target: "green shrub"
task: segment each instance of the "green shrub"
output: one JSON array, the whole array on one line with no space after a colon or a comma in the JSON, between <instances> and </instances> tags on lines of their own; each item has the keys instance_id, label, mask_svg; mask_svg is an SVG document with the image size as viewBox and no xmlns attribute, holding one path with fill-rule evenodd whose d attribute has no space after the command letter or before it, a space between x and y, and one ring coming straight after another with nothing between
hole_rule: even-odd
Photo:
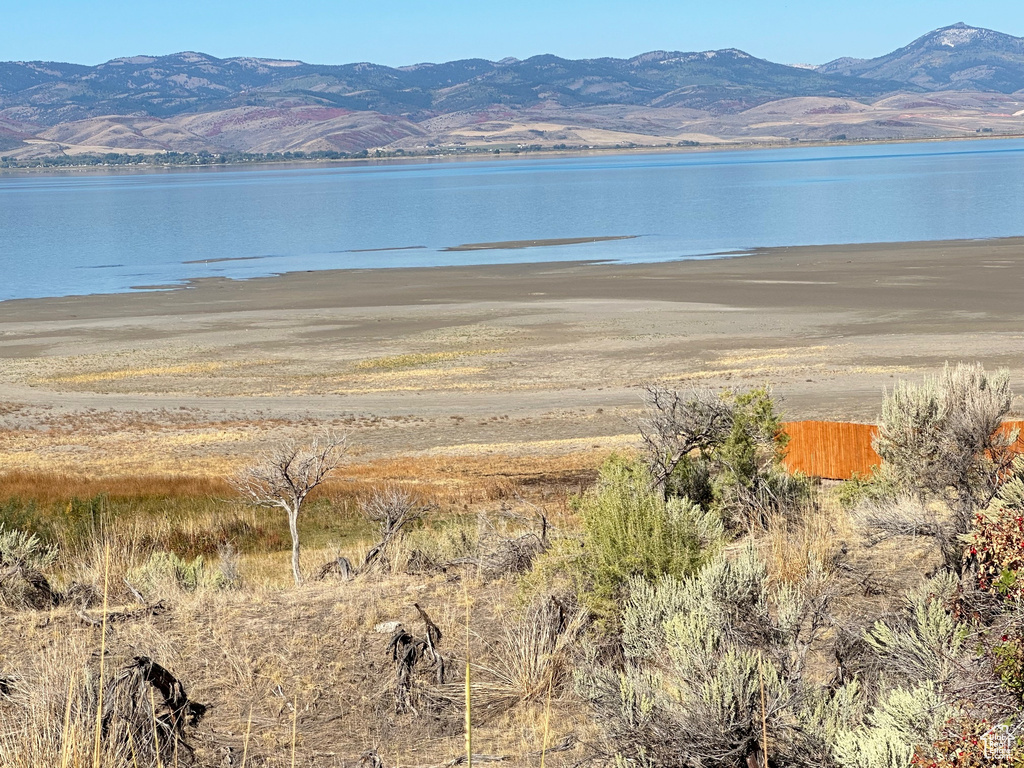
<instances>
[{"instance_id":1,"label":"green shrub","mask_svg":"<svg viewBox=\"0 0 1024 768\"><path fill-rule=\"evenodd\" d=\"M18 530L8 530L0 522L0 604L16 608L31 608L40 609L50 607L55 603L57 598L43 572L55 563L58 553L56 547L44 545L38 535Z\"/></svg>"},{"instance_id":2,"label":"green shrub","mask_svg":"<svg viewBox=\"0 0 1024 768\"><path fill-rule=\"evenodd\" d=\"M1003 688L1013 694L1020 702L1024 704L1024 638L1019 636L1003 635L1000 642L993 647L993 654L994 670L1000 681Z\"/></svg>"},{"instance_id":3,"label":"green shrub","mask_svg":"<svg viewBox=\"0 0 1024 768\"><path fill-rule=\"evenodd\" d=\"M841 483L836 490L836 498L842 508L847 511L851 511L865 502L874 502L891 498L896 495L896 491L889 481L887 474L876 466L874 473L866 476L856 473L848 480Z\"/></svg>"},{"instance_id":4,"label":"green shrub","mask_svg":"<svg viewBox=\"0 0 1024 768\"><path fill-rule=\"evenodd\" d=\"M767 466L780 466L789 437L783 430L781 420L775 412L775 406L770 389L765 386L733 395L734 404L732 428L724 442L717 450L718 458L723 467L724 480L741 485L749 485Z\"/></svg>"},{"instance_id":5,"label":"green shrub","mask_svg":"<svg viewBox=\"0 0 1024 768\"><path fill-rule=\"evenodd\" d=\"M975 561L977 565L977 585L980 590L996 592L1011 602L1017 602L1024 598L1024 481L1019 473L1024 467L1018 462L1018 474L1003 485L992 504L985 510L976 515L973 528L966 538L965 559Z\"/></svg>"},{"instance_id":6,"label":"green shrub","mask_svg":"<svg viewBox=\"0 0 1024 768\"><path fill-rule=\"evenodd\" d=\"M0 567L16 567L38 571L43 571L53 565L57 558L58 552L56 547L44 545L39 536L19 530L9 530L0 522Z\"/></svg>"},{"instance_id":7,"label":"green shrub","mask_svg":"<svg viewBox=\"0 0 1024 768\"><path fill-rule=\"evenodd\" d=\"M666 484L666 495L670 497L686 498L706 509L710 508L715 504L716 498L711 464L707 459L699 455L683 457L668 478Z\"/></svg>"},{"instance_id":8,"label":"green shrub","mask_svg":"<svg viewBox=\"0 0 1024 768\"><path fill-rule=\"evenodd\" d=\"M147 562L129 572L128 579L139 591L148 596L159 596L169 591L194 592L202 588L221 588L227 585L223 574L218 570L210 569L201 555L191 560L183 559L171 552L158 551L151 554Z\"/></svg>"},{"instance_id":9,"label":"green shrub","mask_svg":"<svg viewBox=\"0 0 1024 768\"><path fill-rule=\"evenodd\" d=\"M895 486L928 497L943 499L954 513L953 534L961 536L969 531L976 510L988 501L1001 484L1013 459L1012 444L1016 436L998 430L1002 419L1009 411L1013 398L1009 385L1009 373L1003 370L988 375L981 365L959 363L954 367L947 364L939 376L926 378L920 385L901 381L892 390L885 393L879 430L874 446Z\"/></svg>"},{"instance_id":10,"label":"green shrub","mask_svg":"<svg viewBox=\"0 0 1024 768\"><path fill-rule=\"evenodd\" d=\"M927 681L911 689L895 688L866 716L866 722L856 728L842 731L837 736L833 752L837 765L853 768L902 768L910 765L919 750L938 741L942 734L944 725L954 714L933 682Z\"/></svg>"},{"instance_id":11,"label":"green shrub","mask_svg":"<svg viewBox=\"0 0 1024 768\"><path fill-rule=\"evenodd\" d=\"M966 649L971 627L956 620L950 609L958 587L958 580L954 575L944 572L909 593L906 599L906 608L903 614L888 622L877 622L865 635L865 640L877 653L888 671L898 679L910 683L927 680L945 683L956 670Z\"/></svg>"},{"instance_id":12,"label":"green shrub","mask_svg":"<svg viewBox=\"0 0 1024 768\"><path fill-rule=\"evenodd\" d=\"M583 522L583 562L589 582L589 589L582 597L598 615L607 617L616 614L616 604L629 578L638 577L651 581L666 575L682 576L691 573L702 560L700 528L704 515L698 507L685 499L667 503L661 493L654 489L650 472L641 464L613 456L602 468L597 484L575 502Z\"/></svg>"},{"instance_id":13,"label":"green shrub","mask_svg":"<svg viewBox=\"0 0 1024 768\"><path fill-rule=\"evenodd\" d=\"M857 714L855 684L831 692L804 681L804 652L823 627L819 586L808 582L798 587L771 585L765 566L751 546L733 557L721 552L694 574L683 578L664 576L653 584L638 578L631 579L622 617L625 667L597 667L592 675L581 680L581 690L591 702L611 748L621 761L633 765L747 765L760 759L764 719L771 737L771 757L781 765L823 766L829 753L829 734L852 725Z\"/></svg>"}]
</instances>

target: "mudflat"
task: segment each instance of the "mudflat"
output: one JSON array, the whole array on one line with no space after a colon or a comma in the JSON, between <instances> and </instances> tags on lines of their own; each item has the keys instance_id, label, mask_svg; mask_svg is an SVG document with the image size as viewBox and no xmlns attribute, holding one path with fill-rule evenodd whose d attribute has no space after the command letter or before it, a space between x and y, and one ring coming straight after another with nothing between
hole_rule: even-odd
<instances>
[{"instance_id":1,"label":"mudflat","mask_svg":"<svg viewBox=\"0 0 1024 768\"><path fill-rule=\"evenodd\" d=\"M969 360L1009 369L1017 392L1024 390L1024 238L765 249L741 256L651 264L557 263L441 268L322 271L240 281L204 278L174 290L1 302L0 312L0 459L4 468L109 475L136 473L216 473L225 471L268 441L326 426L348 431L355 452L369 459L411 455L537 456L610 450L632 446L645 381L676 387L773 385L787 419L820 418L874 421L880 408L882 391L899 377L918 378L950 361Z\"/></svg>"}]
</instances>

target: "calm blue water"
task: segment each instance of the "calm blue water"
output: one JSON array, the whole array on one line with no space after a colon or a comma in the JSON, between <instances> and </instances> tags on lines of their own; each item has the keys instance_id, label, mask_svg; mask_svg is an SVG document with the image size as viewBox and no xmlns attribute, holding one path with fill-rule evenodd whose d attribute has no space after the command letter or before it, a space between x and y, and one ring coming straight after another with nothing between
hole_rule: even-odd
<instances>
[{"instance_id":1,"label":"calm blue water","mask_svg":"<svg viewBox=\"0 0 1024 768\"><path fill-rule=\"evenodd\" d=\"M599 259L660 261L766 246L1024 236L1024 139L585 158L456 162L340 168L226 169L116 175L0 176L0 299L108 292L205 276L250 277L297 270ZM442 248L463 243L639 234L634 240L519 250L444 252ZM424 248L365 253L345 251L412 246Z\"/></svg>"}]
</instances>

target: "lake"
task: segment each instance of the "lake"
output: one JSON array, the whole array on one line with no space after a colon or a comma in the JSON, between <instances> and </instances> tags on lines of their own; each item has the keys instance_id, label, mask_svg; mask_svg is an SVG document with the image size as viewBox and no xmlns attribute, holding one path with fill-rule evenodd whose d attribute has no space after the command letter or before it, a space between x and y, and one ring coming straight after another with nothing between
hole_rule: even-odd
<instances>
[{"instance_id":1,"label":"lake","mask_svg":"<svg viewBox=\"0 0 1024 768\"><path fill-rule=\"evenodd\" d=\"M4 274L0 299L124 291L209 276L245 278L289 271L603 259L636 262L700 257L770 246L987 238L1024 235L1024 139L674 153L330 167L278 167L171 170L148 173L80 173L0 176L0 257ZM449 251L443 249L468 243L635 235L632 239L533 248Z\"/></svg>"}]
</instances>

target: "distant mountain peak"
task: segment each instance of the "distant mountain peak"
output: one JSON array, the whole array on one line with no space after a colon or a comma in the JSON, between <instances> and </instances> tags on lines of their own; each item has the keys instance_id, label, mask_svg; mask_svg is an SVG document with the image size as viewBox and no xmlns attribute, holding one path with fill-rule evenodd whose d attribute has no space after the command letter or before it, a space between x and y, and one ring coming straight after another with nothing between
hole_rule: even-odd
<instances>
[{"instance_id":1,"label":"distant mountain peak","mask_svg":"<svg viewBox=\"0 0 1024 768\"><path fill-rule=\"evenodd\" d=\"M1024 113L1024 39L960 22L930 32L886 55L869 60L845 58L817 66L777 64L734 48L698 51L655 50L627 59L608 57L574 60L550 54L499 60L471 59L393 67L367 62L332 65L249 57L220 58L196 51L126 57L93 66L45 62L0 62L0 152L27 155L65 151L66 147L190 151L356 151L376 147L482 146L494 142L524 146L551 142L589 144L592 128L610 132L607 142L629 141L630 134L649 135L660 145L706 140L702 136L778 137L792 119L792 138L960 135L965 114L978 109L976 130L1020 131L1011 118ZM966 112L955 105L956 128L917 114L918 108L941 109L945 103L970 105ZM961 92L927 100L916 95L936 92ZM866 117L875 108L892 119ZM133 119L148 121L128 130ZM784 117L764 122L767 113Z\"/></svg>"},{"instance_id":2,"label":"distant mountain peak","mask_svg":"<svg viewBox=\"0 0 1024 768\"><path fill-rule=\"evenodd\" d=\"M1008 48L1015 48L1021 43L1022 38L993 30L969 25L963 22L940 28L926 34L904 48L911 49L920 46L928 46L937 48L960 49L967 47L978 46L993 50Z\"/></svg>"},{"instance_id":3,"label":"distant mountain peak","mask_svg":"<svg viewBox=\"0 0 1024 768\"><path fill-rule=\"evenodd\" d=\"M941 31L938 36L938 42L942 45L947 46L952 48L961 45L966 45L972 43L980 37L984 35L985 30L969 26L961 22Z\"/></svg>"},{"instance_id":4,"label":"distant mountain peak","mask_svg":"<svg viewBox=\"0 0 1024 768\"><path fill-rule=\"evenodd\" d=\"M973 90L1012 93L1024 87L1024 38L959 22L930 32L903 47L885 55L869 60L839 59L820 66L820 72L899 82L918 86L928 90Z\"/></svg>"}]
</instances>

